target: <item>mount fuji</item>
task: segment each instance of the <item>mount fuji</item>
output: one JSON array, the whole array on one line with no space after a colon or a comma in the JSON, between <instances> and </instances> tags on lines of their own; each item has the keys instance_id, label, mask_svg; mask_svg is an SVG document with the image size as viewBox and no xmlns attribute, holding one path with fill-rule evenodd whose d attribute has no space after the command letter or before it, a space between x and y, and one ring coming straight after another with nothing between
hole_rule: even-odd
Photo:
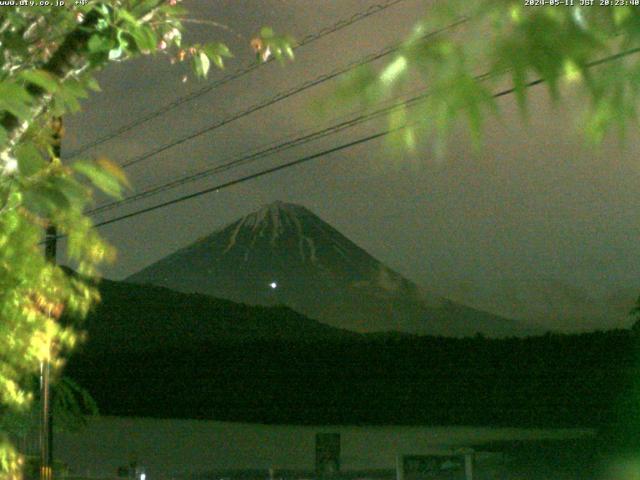
<instances>
[{"instance_id":1,"label":"mount fuji","mask_svg":"<svg viewBox=\"0 0 640 480\"><path fill-rule=\"evenodd\" d=\"M526 335L535 332L528 325L507 319L454 302L426 291L383 264L305 207L276 201L248 215L131 275L126 282L161 286L187 293L195 292L249 304L266 305L282 304L329 325L360 332L398 331L407 333L452 336L466 336L481 333L488 336Z\"/></svg>"}]
</instances>

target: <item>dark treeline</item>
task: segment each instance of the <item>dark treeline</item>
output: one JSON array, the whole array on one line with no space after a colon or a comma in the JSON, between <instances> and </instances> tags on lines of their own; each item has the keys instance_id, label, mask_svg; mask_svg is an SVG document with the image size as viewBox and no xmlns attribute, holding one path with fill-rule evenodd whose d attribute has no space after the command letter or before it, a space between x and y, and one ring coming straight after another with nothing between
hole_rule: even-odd
<instances>
[{"instance_id":1,"label":"dark treeline","mask_svg":"<svg viewBox=\"0 0 640 480\"><path fill-rule=\"evenodd\" d=\"M383 337L353 340L307 342L263 341L192 344L180 349L162 349L133 352L104 351L97 355L87 352L72 359L66 371L89 389L105 414L224 419L247 421L301 423L456 424L549 427L576 426L597 427L611 422L617 409L613 407L632 399L633 379L638 376L634 358L634 340L630 332L616 331L590 334L495 340L481 338L465 339Z\"/></svg>"},{"instance_id":2,"label":"dark treeline","mask_svg":"<svg viewBox=\"0 0 640 480\"><path fill-rule=\"evenodd\" d=\"M640 407L640 396L635 393L639 377L637 336L630 331L620 330L572 335L549 334L536 337L506 339L419 337L403 334L357 334L325 326L283 307L252 307L198 295L186 295L161 288L106 282L101 287L104 301L86 321L89 341L70 359L65 373L87 388L95 398L103 414L227 420L270 423L345 424L421 424L544 427L583 427L606 428L615 444L623 429L636 437Z\"/></svg>"}]
</instances>

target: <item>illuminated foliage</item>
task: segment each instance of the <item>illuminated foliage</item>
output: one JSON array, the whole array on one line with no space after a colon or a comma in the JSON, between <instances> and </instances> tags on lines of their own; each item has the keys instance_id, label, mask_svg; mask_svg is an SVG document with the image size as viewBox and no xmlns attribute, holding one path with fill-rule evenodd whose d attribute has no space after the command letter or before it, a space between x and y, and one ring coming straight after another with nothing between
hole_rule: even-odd
<instances>
[{"instance_id":1,"label":"illuminated foliage","mask_svg":"<svg viewBox=\"0 0 640 480\"><path fill-rule=\"evenodd\" d=\"M482 126L487 116L499 113L496 96L499 92L515 94L522 114L526 119L530 85L544 82L552 100L558 102L574 95L582 95L584 110L576 114L576 123L586 134L589 141L600 142L608 131L613 130L622 135L632 126L637 126L640 73L640 9L629 1L627 5L581 6L579 0L572 2L574 6L546 2L547 6L535 6L521 0L480 0L472 2L450 0L439 3L428 12L428 19L421 22L393 59L380 68L364 67L343 84L337 96L356 99L366 104L398 95L408 85L422 84L427 93L424 100L409 108L401 105L390 117L390 128L399 130L397 136L406 143L412 143L414 129L431 139L437 153L442 153L447 137L459 119L465 120L472 137L478 143L481 138Z\"/></svg>"},{"instance_id":2,"label":"illuminated foliage","mask_svg":"<svg viewBox=\"0 0 640 480\"><path fill-rule=\"evenodd\" d=\"M220 67L231 54L224 44L182 46L182 35L185 12L176 0L88 1L85 6L55 7L20 7L0 9L0 425L8 425L28 409L33 399L33 379L42 360L49 360L55 372L59 372L64 354L79 341L78 331L57 321L63 310L69 318L83 318L99 296L95 286L85 281L96 276L98 264L114 259L114 251L92 228L92 222L83 213L93 200L93 186L117 198L128 186L125 175L116 164L105 159L94 162L81 160L66 166L55 155L55 119L68 112L77 111L90 90L100 90L92 74L110 63L124 61L140 55L163 54L173 62L192 58L195 74L206 78L211 62ZM67 256L80 275L72 276L46 261L42 245L43 231L50 224L56 225L59 234L66 237ZM0 429L0 478L15 475L20 459ZM57 399L73 410L74 396L83 395L77 385L61 382ZM289 46L274 36L269 41L286 54Z\"/></svg>"}]
</instances>

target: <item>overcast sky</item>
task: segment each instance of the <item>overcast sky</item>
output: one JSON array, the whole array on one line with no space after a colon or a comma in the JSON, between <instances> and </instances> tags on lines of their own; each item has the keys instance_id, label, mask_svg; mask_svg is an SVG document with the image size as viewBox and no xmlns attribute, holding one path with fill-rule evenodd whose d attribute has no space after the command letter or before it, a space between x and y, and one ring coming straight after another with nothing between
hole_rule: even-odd
<instances>
[{"instance_id":1,"label":"overcast sky","mask_svg":"<svg viewBox=\"0 0 640 480\"><path fill-rule=\"evenodd\" d=\"M435 161L424 144L413 158L387 149L383 141L373 141L309 163L102 228L103 234L119 249L119 261L105 271L107 277L120 279L272 200L283 200L303 204L384 263L418 283L472 305L523 317L573 318L575 324L599 307L596 317L611 312L610 321L597 320L601 326L620 324L625 311L640 292L640 164L636 137L622 150L612 138L599 149L587 148L571 123L577 104L550 106L543 88L533 88L530 124L519 122L512 96L499 100L504 119L488 123L485 149L478 153L460 135L442 160ZM209 81L180 81L186 70L160 57L116 65L98 75L103 91L87 100L82 113L66 118L67 133L63 150L70 151L243 66L253 58L247 42L264 24L300 39L376 4L365 0L199 0L185 3L195 18L214 20L235 29L235 34L206 25L193 25L189 34L198 41L221 39L229 44L236 54L224 73L214 71ZM92 155L106 155L120 164L159 145L183 136L405 38L429 3L404 0L399 4L297 50L295 63L284 66L270 63L88 152ZM324 98L335 84L328 82L128 168L136 191L231 159L256 147L292 137L302 130L333 124L337 113L320 118L312 110L313 99ZM265 159L253 165L202 180L98 217L104 219L210 186L276 164L343 143L384 126L374 123Z\"/></svg>"}]
</instances>

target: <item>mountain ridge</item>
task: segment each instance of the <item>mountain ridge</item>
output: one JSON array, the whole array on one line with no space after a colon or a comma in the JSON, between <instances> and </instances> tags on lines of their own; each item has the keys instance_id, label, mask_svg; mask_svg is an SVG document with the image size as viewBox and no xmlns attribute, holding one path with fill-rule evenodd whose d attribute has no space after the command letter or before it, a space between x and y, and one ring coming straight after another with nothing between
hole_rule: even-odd
<instances>
[{"instance_id":1,"label":"mountain ridge","mask_svg":"<svg viewBox=\"0 0 640 480\"><path fill-rule=\"evenodd\" d=\"M255 305L285 304L309 317L333 326L360 332L398 331L416 334L466 336L480 333L493 336L537 334L535 328L448 300L423 289L382 263L304 206L276 201L238 219L128 277L126 282L158 285L186 293L195 292Z\"/></svg>"},{"instance_id":2,"label":"mountain ridge","mask_svg":"<svg viewBox=\"0 0 640 480\"><path fill-rule=\"evenodd\" d=\"M294 342L300 344L311 341L337 341L358 339L359 334L336 328L306 317L285 306L251 306L196 293L187 294L152 285L134 285L102 278L97 284L102 298L79 327L88 334L88 343L79 349L95 352L142 352L157 349L181 349L188 345L194 346L215 343L240 344L244 342L269 341Z\"/></svg>"}]
</instances>

